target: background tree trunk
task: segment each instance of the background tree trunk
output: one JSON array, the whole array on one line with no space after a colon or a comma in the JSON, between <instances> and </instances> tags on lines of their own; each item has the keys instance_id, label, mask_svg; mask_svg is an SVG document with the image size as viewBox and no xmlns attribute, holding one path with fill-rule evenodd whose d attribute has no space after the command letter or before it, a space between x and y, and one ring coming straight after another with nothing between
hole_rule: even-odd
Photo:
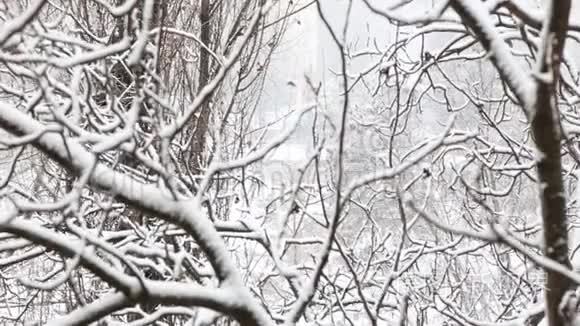
<instances>
[{"instance_id":1,"label":"background tree trunk","mask_svg":"<svg viewBox=\"0 0 580 326\"><path fill-rule=\"evenodd\" d=\"M197 118L193 120L192 130L193 134L191 146L191 169L194 175L198 175L202 173L201 169L203 161L203 155L206 144L206 140L209 121L210 110L208 100L200 106ZM209 47L211 46L211 24L210 17L211 5L209 0L201 0L199 15L200 25L200 39L202 43ZM202 89L208 83L210 74L209 52L201 46L199 48L199 64L198 91Z\"/></svg>"}]
</instances>

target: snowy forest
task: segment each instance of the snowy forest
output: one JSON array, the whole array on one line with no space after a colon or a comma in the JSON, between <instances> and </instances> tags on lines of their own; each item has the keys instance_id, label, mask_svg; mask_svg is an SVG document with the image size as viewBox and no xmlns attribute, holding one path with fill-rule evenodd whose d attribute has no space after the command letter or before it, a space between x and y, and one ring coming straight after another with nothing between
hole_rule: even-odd
<instances>
[{"instance_id":1,"label":"snowy forest","mask_svg":"<svg viewBox=\"0 0 580 326\"><path fill-rule=\"evenodd\" d=\"M381 326L458 325L567 326L580 324L580 1L561 0L0 0L0 325L102 325Z\"/></svg>"}]
</instances>

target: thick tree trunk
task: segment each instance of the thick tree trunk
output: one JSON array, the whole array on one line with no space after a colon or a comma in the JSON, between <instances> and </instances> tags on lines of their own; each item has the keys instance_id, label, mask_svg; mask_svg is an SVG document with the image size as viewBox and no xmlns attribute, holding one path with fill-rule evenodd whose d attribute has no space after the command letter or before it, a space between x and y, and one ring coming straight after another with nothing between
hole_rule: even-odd
<instances>
[{"instance_id":1,"label":"thick tree trunk","mask_svg":"<svg viewBox=\"0 0 580 326\"><path fill-rule=\"evenodd\" d=\"M541 156L538 160L537 166L540 185L540 193L545 247L544 254L549 258L567 267L571 267L568 257L568 239L564 192L561 161L561 136L559 130L558 111L554 104L554 98L548 88L540 90L534 121L532 121L532 132ZM549 325L565 325L558 311L561 299L570 288L572 284L567 278L556 272L547 271L547 279L545 295Z\"/></svg>"},{"instance_id":2,"label":"thick tree trunk","mask_svg":"<svg viewBox=\"0 0 580 326\"><path fill-rule=\"evenodd\" d=\"M561 155L561 144L562 140L556 95L559 78L560 63L566 37L571 1L567 0L553 1L544 28L544 48L545 54L539 67L540 74L549 76L551 80L545 81L538 78L537 85L537 101L533 111L532 132L537 146L540 152L537 165L540 185L540 192L544 233L545 255L551 259L571 268L568 256L568 238L565 195L563 183ZM559 307L564 294L573 286L570 280L556 272L547 271L547 281L545 293L548 323L551 326L568 325L568 321L560 314Z\"/></svg>"},{"instance_id":3,"label":"thick tree trunk","mask_svg":"<svg viewBox=\"0 0 580 326\"><path fill-rule=\"evenodd\" d=\"M191 149L191 169L194 174L202 174L201 168L203 161L203 154L205 150L210 111L208 101L199 108L199 114L193 123L192 130L194 134L192 138ZM210 0L201 0L199 15L200 23L200 39L206 46L210 46L211 31L210 12ZM198 90L202 89L209 82L209 52L200 46L199 49L199 67Z\"/></svg>"},{"instance_id":4,"label":"thick tree trunk","mask_svg":"<svg viewBox=\"0 0 580 326\"><path fill-rule=\"evenodd\" d=\"M535 69L538 74L530 85L519 85L523 81L528 81L527 77L513 75L515 71L504 66L509 63L502 61L508 53L501 53L502 57L492 53L491 59L503 79L517 96L532 125L532 134L539 151L537 162L542 216L544 232L545 256L567 267L571 267L568 255L568 239L566 209L562 172L560 118L556 98L557 86L560 78L559 69L567 31L571 4L570 0L545 1L547 9L546 16L542 28L542 41ZM547 270L547 280L545 293L546 311L549 326L569 325L569 321L559 312L559 306L565 294L573 285L569 279L556 272ZM473 30L480 42L487 51L499 48L502 46L494 42L502 42L501 38L497 38L496 31L478 16L482 12L474 12L476 6L466 1L456 0L451 2L451 6L461 17L465 24ZM528 86L534 87L533 92L521 91Z\"/></svg>"}]
</instances>

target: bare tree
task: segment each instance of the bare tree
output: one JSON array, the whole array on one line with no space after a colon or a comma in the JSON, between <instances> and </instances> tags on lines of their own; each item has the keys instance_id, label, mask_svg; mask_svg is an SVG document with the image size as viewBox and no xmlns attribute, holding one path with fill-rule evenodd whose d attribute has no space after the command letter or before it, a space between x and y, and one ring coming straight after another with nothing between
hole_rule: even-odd
<instances>
[{"instance_id":1,"label":"bare tree","mask_svg":"<svg viewBox=\"0 0 580 326\"><path fill-rule=\"evenodd\" d=\"M577 228L579 74L572 55L580 27L570 19L571 1L547 1L540 7L518 1L441 0L429 6L415 0L385 4L350 0L335 6L325 1L212 1L105 0L47 1L5 1L0 8L0 116L2 164L0 168L0 318L11 323L45 323L53 325L117 324L270 325L436 325L539 325L576 325L579 275L571 266L578 248L569 235ZM319 46L329 56L321 68L295 81L272 69L279 52L292 45L291 33L306 17L317 17L306 32L323 34ZM267 81L276 80L297 93L301 100L285 108L263 108ZM266 111L277 113L275 120L263 119ZM304 61L317 55L304 53Z\"/></svg>"}]
</instances>

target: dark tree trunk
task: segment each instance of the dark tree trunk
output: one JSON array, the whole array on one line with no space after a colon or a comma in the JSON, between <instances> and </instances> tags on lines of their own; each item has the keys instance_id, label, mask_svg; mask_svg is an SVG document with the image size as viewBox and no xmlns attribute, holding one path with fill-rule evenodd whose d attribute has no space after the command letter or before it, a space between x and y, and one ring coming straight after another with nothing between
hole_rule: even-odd
<instances>
[{"instance_id":1,"label":"dark tree trunk","mask_svg":"<svg viewBox=\"0 0 580 326\"><path fill-rule=\"evenodd\" d=\"M194 119L192 129L193 134L191 146L191 169L194 174L202 174L201 170L203 162L203 155L205 150L210 110L207 100L199 109L199 115ZM210 4L210 0L201 0L199 15L200 23L200 41L210 48L211 35ZM198 90L200 90L209 82L210 69L209 54L207 50L200 46L199 49L199 67Z\"/></svg>"},{"instance_id":2,"label":"dark tree trunk","mask_svg":"<svg viewBox=\"0 0 580 326\"><path fill-rule=\"evenodd\" d=\"M546 41L544 51L548 51L540 67L540 73L548 75L552 78L551 82L537 81L537 101L533 111L535 115L532 124L532 132L541 155L537 164L540 186L540 192L545 245L544 254L549 258L567 267L571 267L568 254L568 225L566 215L566 204L562 173L561 150L562 139L557 102L557 87L559 80L560 63L567 31L571 1L567 0L553 1L552 12L548 12L548 33L549 37ZM545 294L547 311L548 325L553 326L568 325L559 311L559 306L564 295L573 285L570 280L557 272L547 271L547 281Z\"/></svg>"},{"instance_id":3,"label":"dark tree trunk","mask_svg":"<svg viewBox=\"0 0 580 326\"><path fill-rule=\"evenodd\" d=\"M544 234L544 256L564 266L572 268L568 257L568 238L565 196L562 173L561 148L562 140L559 111L557 103L557 86L559 82L561 58L567 33L571 1L567 0L544 2L549 11L544 22L548 25L542 27L543 43L538 54L539 76L532 77L535 88L533 94L517 92L518 84L506 74L497 58L492 55L491 59L498 69L500 75L517 96L520 103L528 114L532 127L532 135L539 151L537 165L539 188ZM560 312L559 307L566 293L574 285L569 279L554 271L546 270L547 278L545 294L546 312L549 326L571 325ZM451 6L459 14L466 25L471 28L484 48L489 52L491 47L488 31L484 31L471 8L460 1L451 1ZM536 95L535 100L522 97Z\"/></svg>"}]
</instances>

